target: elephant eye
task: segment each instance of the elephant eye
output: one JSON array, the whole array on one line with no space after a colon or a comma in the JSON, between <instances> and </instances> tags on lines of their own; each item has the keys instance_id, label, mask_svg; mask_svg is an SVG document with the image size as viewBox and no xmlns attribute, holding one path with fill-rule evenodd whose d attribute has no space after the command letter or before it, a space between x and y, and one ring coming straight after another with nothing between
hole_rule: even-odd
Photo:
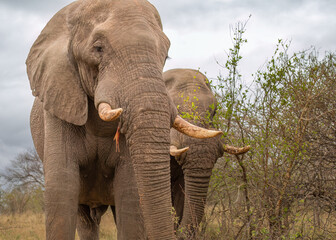
<instances>
[{"instance_id":1,"label":"elephant eye","mask_svg":"<svg viewBox=\"0 0 336 240\"><path fill-rule=\"evenodd\" d=\"M96 51L97 52L102 53L103 51L103 47L101 46L96 46L94 47Z\"/></svg>"},{"instance_id":2,"label":"elephant eye","mask_svg":"<svg viewBox=\"0 0 336 240\"><path fill-rule=\"evenodd\" d=\"M166 61L171 59L172 58L168 56L165 58L164 65L166 62Z\"/></svg>"}]
</instances>

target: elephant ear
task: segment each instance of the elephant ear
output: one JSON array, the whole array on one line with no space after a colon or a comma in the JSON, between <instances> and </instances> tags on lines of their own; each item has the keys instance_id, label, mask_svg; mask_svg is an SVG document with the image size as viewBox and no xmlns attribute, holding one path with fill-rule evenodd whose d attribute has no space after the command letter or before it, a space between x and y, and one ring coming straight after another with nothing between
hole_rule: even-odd
<instances>
[{"instance_id":1,"label":"elephant ear","mask_svg":"<svg viewBox=\"0 0 336 240\"><path fill-rule=\"evenodd\" d=\"M88 101L87 96L82 88L78 73L69 52L70 40L70 33L66 21L68 13L72 5L70 5L57 13L49 22L43 30L33 45L28 56L26 63L28 76L33 95L39 98L43 103L43 108L57 117L70 123L77 125L85 125L88 115Z\"/></svg>"}]
</instances>

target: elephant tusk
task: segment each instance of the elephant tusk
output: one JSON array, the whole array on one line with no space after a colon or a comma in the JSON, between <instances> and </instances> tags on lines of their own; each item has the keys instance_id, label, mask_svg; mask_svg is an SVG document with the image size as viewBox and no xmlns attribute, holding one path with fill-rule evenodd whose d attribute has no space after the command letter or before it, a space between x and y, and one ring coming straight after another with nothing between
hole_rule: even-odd
<instances>
[{"instance_id":1,"label":"elephant tusk","mask_svg":"<svg viewBox=\"0 0 336 240\"><path fill-rule=\"evenodd\" d=\"M223 145L224 152L226 152L233 155L240 155L245 153L250 150L250 146L246 146L241 148L235 147L228 145Z\"/></svg>"},{"instance_id":2,"label":"elephant tusk","mask_svg":"<svg viewBox=\"0 0 336 240\"><path fill-rule=\"evenodd\" d=\"M122 108L112 109L110 105L106 103L100 103L98 107L98 112L101 119L105 121L112 121L118 118L121 114L123 110Z\"/></svg>"},{"instance_id":3,"label":"elephant tusk","mask_svg":"<svg viewBox=\"0 0 336 240\"><path fill-rule=\"evenodd\" d=\"M214 130L210 130L200 127L194 125L181 118L180 116L177 116L174 122L174 123L173 127L178 131L187 135L191 137L203 139L205 138L209 138L217 136L223 133L220 131Z\"/></svg>"},{"instance_id":4,"label":"elephant tusk","mask_svg":"<svg viewBox=\"0 0 336 240\"><path fill-rule=\"evenodd\" d=\"M183 153L189 150L189 147L186 147L181 149L177 149L177 147L172 145L170 147L170 155L175 157L178 156L179 156Z\"/></svg>"}]
</instances>

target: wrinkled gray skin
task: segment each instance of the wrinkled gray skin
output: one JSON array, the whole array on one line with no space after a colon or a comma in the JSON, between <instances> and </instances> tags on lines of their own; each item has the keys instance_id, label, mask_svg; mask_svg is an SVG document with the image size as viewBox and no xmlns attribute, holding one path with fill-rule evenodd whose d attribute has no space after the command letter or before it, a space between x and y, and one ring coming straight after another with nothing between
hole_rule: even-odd
<instances>
[{"instance_id":1,"label":"wrinkled gray skin","mask_svg":"<svg viewBox=\"0 0 336 240\"><path fill-rule=\"evenodd\" d=\"M174 234L171 214L170 163L169 153L170 137L170 128L178 112L168 97L162 76L162 71L170 43L163 32L159 15L154 7L145 0L81 0L73 3L58 12L49 22L33 45L27 59L27 71L35 100L31 114L31 130L36 150L43 161L45 178L46 239L69 240L75 238L76 224L80 239L98 239L99 223L102 215L110 205L115 215L118 232L118 239L174 239ZM97 106L103 102L108 103L114 108L123 108L121 118L112 122L104 122L98 117ZM116 145L114 139L119 122L121 125L120 152L116 152Z\"/></svg>"},{"instance_id":2,"label":"wrinkled gray skin","mask_svg":"<svg viewBox=\"0 0 336 240\"><path fill-rule=\"evenodd\" d=\"M224 153L222 143L219 137L208 139L194 139L181 134L173 129L171 129L171 143L178 148L190 147L188 151L177 157L171 157L172 202L179 220L177 228L183 228L183 233L189 235L186 239L193 239L195 227L200 223L204 214L204 208L206 201L207 193L212 170L216 162ZM215 108L211 108L210 105L216 106L216 100L212 92L205 76L198 71L189 69L175 69L164 72L163 76L168 92L178 109L181 116L183 112L193 113L193 109L197 111L201 119L197 121L186 119L196 125L208 128L213 128L212 124L202 120L207 119L212 120L216 110ZM193 101L196 107L190 107Z\"/></svg>"}]
</instances>

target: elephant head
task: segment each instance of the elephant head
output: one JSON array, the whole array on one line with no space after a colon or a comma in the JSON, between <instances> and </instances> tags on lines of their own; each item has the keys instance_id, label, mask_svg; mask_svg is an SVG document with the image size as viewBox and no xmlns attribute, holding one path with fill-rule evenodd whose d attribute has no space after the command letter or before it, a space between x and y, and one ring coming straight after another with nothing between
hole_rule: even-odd
<instances>
[{"instance_id":1,"label":"elephant head","mask_svg":"<svg viewBox=\"0 0 336 240\"><path fill-rule=\"evenodd\" d=\"M171 148L177 148L182 149L187 147L189 150L185 152L171 156L172 180L172 193L173 205L179 218L178 226L188 232L191 239L195 228L200 222L204 214L204 208L210 179L213 168L218 158L222 157L224 152L232 154L241 154L248 151L249 147L240 148L224 145L220 137L208 139L194 139L183 135L173 129L171 131ZM211 90L210 85L206 77L197 70L187 69L175 69L167 71L163 74L165 83L169 94L178 108L180 115L184 115L187 121L206 128L213 128L212 120L216 112L217 101Z\"/></svg>"},{"instance_id":2,"label":"elephant head","mask_svg":"<svg viewBox=\"0 0 336 240\"><path fill-rule=\"evenodd\" d=\"M86 131L91 117L92 105L103 121L120 121L120 132L125 136L135 174L146 231L151 239L173 239L173 229L171 214L169 153L170 139L170 129L173 125L186 133L201 133L200 137L204 136L204 131L194 126L186 126L177 115L177 110L168 96L162 75L162 71L167 55L170 43L162 30L162 25L158 12L147 0L81 0L73 3L59 11L47 24L32 47L27 59L27 70L33 95L41 102L44 114L58 119L71 130L83 126L80 131ZM51 142L46 138L51 137L46 133L44 137L47 145ZM104 131L99 123L95 128ZM44 154L44 158L52 156ZM218 134L217 131L209 134Z\"/></svg>"}]
</instances>

